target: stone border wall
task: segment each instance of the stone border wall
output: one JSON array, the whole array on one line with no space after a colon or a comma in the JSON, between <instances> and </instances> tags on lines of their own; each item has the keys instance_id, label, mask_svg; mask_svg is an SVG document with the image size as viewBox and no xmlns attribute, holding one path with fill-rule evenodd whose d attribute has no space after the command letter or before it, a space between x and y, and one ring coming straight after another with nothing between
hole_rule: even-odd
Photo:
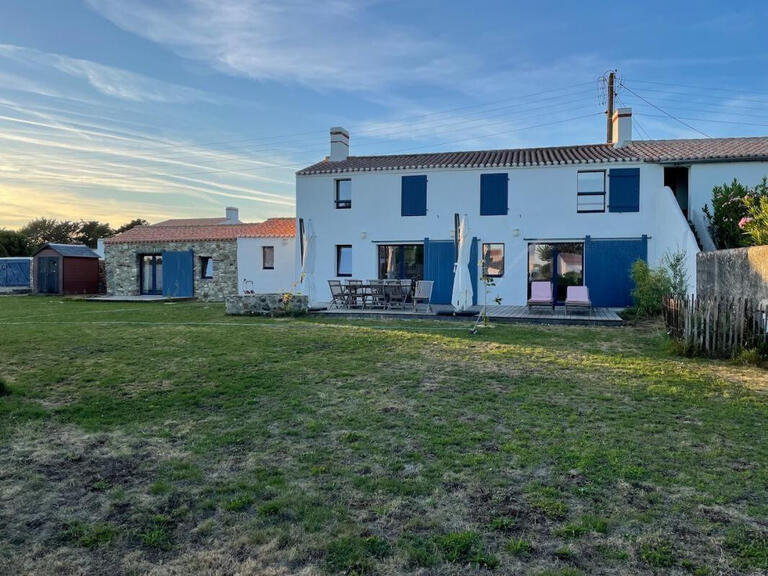
<instances>
[{"instance_id":1,"label":"stone border wall","mask_svg":"<svg viewBox=\"0 0 768 576\"><path fill-rule=\"evenodd\" d=\"M702 252L697 255L697 295L701 297L715 297L726 298L735 297L750 298L760 301L768 301L768 245L754 247Z\"/></svg>"},{"instance_id":2,"label":"stone border wall","mask_svg":"<svg viewBox=\"0 0 768 576\"><path fill-rule=\"evenodd\" d=\"M284 294L257 294L253 295L230 296L225 299L226 314L231 315L285 316L303 314L308 311L308 297L301 295L291 295L290 299L286 299Z\"/></svg>"},{"instance_id":3,"label":"stone border wall","mask_svg":"<svg viewBox=\"0 0 768 576\"><path fill-rule=\"evenodd\" d=\"M219 301L238 293L237 256L237 244L235 240L227 241L145 243L105 243L105 270L107 295L139 295L139 256L145 254L159 254L163 251L193 251L194 298ZM213 278L203 280L200 265L200 257L213 257Z\"/></svg>"}]
</instances>

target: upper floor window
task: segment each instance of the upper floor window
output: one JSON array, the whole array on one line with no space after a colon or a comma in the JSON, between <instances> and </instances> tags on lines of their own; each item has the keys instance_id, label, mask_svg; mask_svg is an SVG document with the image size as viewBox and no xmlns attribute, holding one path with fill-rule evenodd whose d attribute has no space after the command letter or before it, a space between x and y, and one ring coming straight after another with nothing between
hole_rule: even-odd
<instances>
[{"instance_id":1,"label":"upper floor window","mask_svg":"<svg viewBox=\"0 0 768 576\"><path fill-rule=\"evenodd\" d=\"M425 216L427 212L427 175L417 175L415 176L403 176L401 180L401 216Z\"/></svg>"},{"instance_id":2,"label":"upper floor window","mask_svg":"<svg viewBox=\"0 0 768 576\"><path fill-rule=\"evenodd\" d=\"M337 245L337 260L336 264L337 272L337 276L348 277L352 275L352 245Z\"/></svg>"},{"instance_id":3,"label":"upper floor window","mask_svg":"<svg viewBox=\"0 0 768 576\"><path fill-rule=\"evenodd\" d=\"M263 269L269 270L274 269L274 246L262 246L262 255Z\"/></svg>"},{"instance_id":4,"label":"upper floor window","mask_svg":"<svg viewBox=\"0 0 768 576\"><path fill-rule=\"evenodd\" d=\"M483 268L485 276L490 277L504 277L504 243L483 243Z\"/></svg>"},{"instance_id":5,"label":"upper floor window","mask_svg":"<svg viewBox=\"0 0 768 576\"><path fill-rule=\"evenodd\" d=\"M497 173L495 174L481 174L480 205L480 215L506 215L508 212L508 173Z\"/></svg>"},{"instance_id":6,"label":"upper floor window","mask_svg":"<svg viewBox=\"0 0 768 576\"><path fill-rule=\"evenodd\" d=\"M205 279L209 279L213 278L214 265L212 257L201 257L200 262L201 278Z\"/></svg>"},{"instance_id":7,"label":"upper floor window","mask_svg":"<svg viewBox=\"0 0 768 576\"><path fill-rule=\"evenodd\" d=\"M335 205L337 209L347 209L351 208L351 179L337 179L335 182Z\"/></svg>"},{"instance_id":8,"label":"upper floor window","mask_svg":"<svg viewBox=\"0 0 768 576\"><path fill-rule=\"evenodd\" d=\"M594 213L605 212L605 204L606 192L605 188L606 180L604 170L592 170L588 171L579 171L577 175L577 212L582 213Z\"/></svg>"}]
</instances>

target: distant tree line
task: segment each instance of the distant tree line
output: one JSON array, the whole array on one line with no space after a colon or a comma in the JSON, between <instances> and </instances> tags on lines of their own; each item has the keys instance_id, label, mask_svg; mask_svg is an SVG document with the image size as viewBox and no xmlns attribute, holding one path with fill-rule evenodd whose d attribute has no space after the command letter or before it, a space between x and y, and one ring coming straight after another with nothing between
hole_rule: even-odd
<instances>
[{"instance_id":1,"label":"distant tree line","mask_svg":"<svg viewBox=\"0 0 768 576\"><path fill-rule=\"evenodd\" d=\"M0 257L28 256L33 254L38 248L47 243L84 244L95 249L98 238L106 238L123 232L136 226L149 224L146 220L139 218L133 220L117 228L112 228L110 224L92 220L71 221L46 218L36 218L17 230L9 230L0 228Z\"/></svg>"}]
</instances>

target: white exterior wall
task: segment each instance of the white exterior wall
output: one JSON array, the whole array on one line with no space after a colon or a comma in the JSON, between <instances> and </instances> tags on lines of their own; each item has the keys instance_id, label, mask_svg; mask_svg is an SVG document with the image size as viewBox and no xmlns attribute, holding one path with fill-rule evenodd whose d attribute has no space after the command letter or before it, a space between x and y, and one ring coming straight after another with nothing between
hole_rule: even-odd
<instances>
[{"instance_id":1,"label":"white exterior wall","mask_svg":"<svg viewBox=\"0 0 768 576\"><path fill-rule=\"evenodd\" d=\"M694 224L704 246L704 250L714 250L715 246L711 239L702 210L704 206L708 204L711 210L712 190L717 185L730 184L735 178L741 183L747 186L754 186L768 175L768 162L737 162L731 163L721 162L719 163L693 164L689 170L689 216Z\"/></svg>"},{"instance_id":2,"label":"white exterior wall","mask_svg":"<svg viewBox=\"0 0 768 576\"><path fill-rule=\"evenodd\" d=\"M678 207L673 206L680 218L663 221L665 226L676 227L668 236L657 233L659 202L657 196L663 192L663 168L659 165L622 163L506 168L407 170L297 176L297 217L309 221L313 232L312 244L313 256L312 270L305 289L313 304L330 300L327 280L336 278L336 244L352 244L352 278L366 279L377 278L377 243L402 243L452 239L454 213L466 214L471 232L480 242L505 244L505 277L495 279L496 286L489 292L489 302L499 295L505 304L525 304L527 297L527 243L536 240L567 240L582 241L587 234L595 238L637 238L647 234L650 265L656 265L663 254L686 232L693 237ZM577 213L577 171L587 170L640 167L640 211L633 213ZM480 216L480 174L502 172L509 173L509 213L505 216ZM427 215L422 217L401 217L401 175L427 174ZM335 179L352 178L352 209L336 209L334 205ZM297 248L297 265L301 266Z\"/></svg>"},{"instance_id":3,"label":"white exterior wall","mask_svg":"<svg viewBox=\"0 0 768 576\"><path fill-rule=\"evenodd\" d=\"M295 292L296 258L296 242L294 238L238 238L237 243L237 259L238 293L243 294L243 280L253 281L253 290L258 294ZM263 269L263 246L274 246L274 269Z\"/></svg>"},{"instance_id":4,"label":"white exterior wall","mask_svg":"<svg viewBox=\"0 0 768 576\"><path fill-rule=\"evenodd\" d=\"M688 283L688 293L696 294L696 256L699 251L698 245L687 221L681 210L673 191L668 187L663 187L658 193L653 196L655 204L652 208L654 215L653 241L649 241L648 250L648 261L651 266L657 267L662 264L665 256L676 252L685 252Z\"/></svg>"}]
</instances>

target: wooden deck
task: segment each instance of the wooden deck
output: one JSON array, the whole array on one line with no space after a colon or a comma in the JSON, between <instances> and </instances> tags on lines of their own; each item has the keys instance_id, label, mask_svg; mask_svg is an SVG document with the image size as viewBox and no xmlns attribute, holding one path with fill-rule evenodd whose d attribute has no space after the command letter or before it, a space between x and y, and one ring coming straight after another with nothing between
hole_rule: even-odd
<instances>
[{"instance_id":1,"label":"wooden deck","mask_svg":"<svg viewBox=\"0 0 768 576\"><path fill-rule=\"evenodd\" d=\"M620 326L624 322L612 308L594 308L588 312L577 311L566 314L564 307L557 307L553 310L539 308L530 311L527 306L494 305L487 307L487 316L495 322L573 325L611 326ZM472 321L482 309L479 305L470 309L470 314L454 315L452 305L432 305L432 312L427 311L425 306L420 306L418 312L411 309L335 309L314 311L314 314L355 318L424 319L439 319Z\"/></svg>"}]
</instances>

